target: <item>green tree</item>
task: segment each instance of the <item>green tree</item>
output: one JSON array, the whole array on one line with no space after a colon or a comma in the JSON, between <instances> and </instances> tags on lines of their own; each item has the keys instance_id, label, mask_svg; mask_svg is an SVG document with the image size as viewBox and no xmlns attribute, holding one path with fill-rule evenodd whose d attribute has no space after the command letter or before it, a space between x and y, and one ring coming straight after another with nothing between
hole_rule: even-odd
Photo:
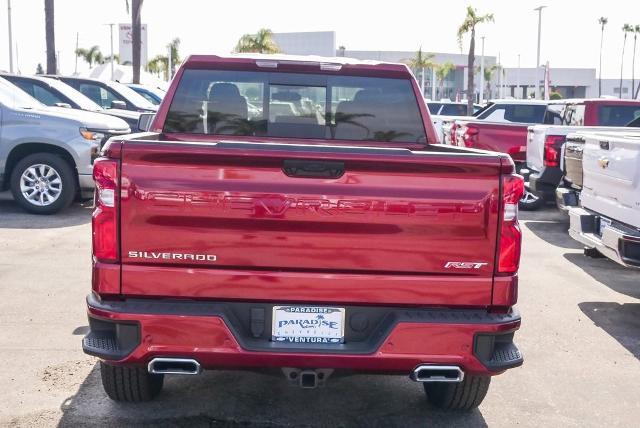
<instances>
[{"instance_id":1,"label":"green tree","mask_svg":"<svg viewBox=\"0 0 640 428\"><path fill-rule=\"evenodd\" d=\"M44 0L45 10L45 29L46 47L47 69L47 74L57 74L57 62L55 46L54 16L54 0Z\"/></svg>"},{"instance_id":2,"label":"green tree","mask_svg":"<svg viewBox=\"0 0 640 428\"><path fill-rule=\"evenodd\" d=\"M436 76L438 83L441 99L443 96L444 88L444 84L445 80L449 73L455 69L455 65L450 61L446 61L444 64L439 64L436 68Z\"/></svg>"},{"instance_id":3,"label":"green tree","mask_svg":"<svg viewBox=\"0 0 640 428\"><path fill-rule=\"evenodd\" d=\"M109 56L104 57L101 63L110 63L112 58L112 56L111 55L107 55ZM113 54L113 60L116 64L119 64L120 62L120 58L118 54Z\"/></svg>"},{"instance_id":4,"label":"green tree","mask_svg":"<svg viewBox=\"0 0 640 428\"><path fill-rule=\"evenodd\" d=\"M457 37L460 48L462 50L463 37L468 33L470 33L470 43L468 57L468 83L467 88L468 108L468 114L472 115L473 111L474 97L474 69L475 55L475 35L476 25L489 22L494 22L494 18L493 14L478 15L477 10L470 6L467 6L467 13L463 22L457 30Z\"/></svg>"},{"instance_id":5,"label":"green tree","mask_svg":"<svg viewBox=\"0 0 640 428\"><path fill-rule=\"evenodd\" d=\"M267 54L279 52L279 48L273 39L273 33L270 29L262 28L255 34L244 34L239 40L235 48L235 52L242 53L252 52L255 53L267 53Z\"/></svg>"},{"instance_id":6,"label":"green tree","mask_svg":"<svg viewBox=\"0 0 640 428\"><path fill-rule=\"evenodd\" d=\"M182 59L180 58L179 49L181 41L179 38L174 38L167 46L168 50L170 50L171 54L171 58L172 60L170 74L168 78L172 77L175 73L176 65L181 63Z\"/></svg>"},{"instance_id":7,"label":"green tree","mask_svg":"<svg viewBox=\"0 0 640 428\"><path fill-rule=\"evenodd\" d=\"M411 68L415 71L420 71L421 78L420 82L421 91L424 98L425 92L425 69L433 69L437 64L433 61L434 55L433 53L423 53L421 47L420 47L415 56L408 63ZM435 82L431 83L435 85Z\"/></svg>"},{"instance_id":8,"label":"green tree","mask_svg":"<svg viewBox=\"0 0 640 428\"><path fill-rule=\"evenodd\" d=\"M620 93L619 91L620 98L623 98L622 87L623 77L623 73L624 55L626 42L628 34L629 33L634 31L634 28L629 24L624 24L622 28L622 29L624 36L621 58L621 66L619 86Z\"/></svg>"},{"instance_id":9,"label":"green tree","mask_svg":"<svg viewBox=\"0 0 640 428\"><path fill-rule=\"evenodd\" d=\"M41 63L38 63L37 66L35 74L40 75L44 74L44 70Z\"/></svg>"},{"instance_id":10,"label":"green tree","mask_svg":"<svg viewBox=\"0 0 640 428\"><path fill-rule=\"evenodd\" d=\"M157 55L147 62L147 70L148 71L159 76L162 74L167 81L174 73L176 65L182 61L179 54L180 38L175 38L167 45L167 49L171 49L172 65L171 76L168 75L169 63L169 59L167 55Z\"/></svg>"},{"instance_id":11,"label":"green tree","mask_svg":"<svg viewBox=\"0 0 640 428\"><path fill-rule=\"evenodd\" d=\"M95 64L100 64L104 63L104 58L97 45L87 49L83 48L79 48L75 50L76 56L82 58L86 62L87 62L90 68Z\"/></svg>"},{"instance_id":12,"label":"green tree","mask_svg":"<svg viewBox=\"0 0 640 428\"><path fill-rule=\"evenodd\" d=\"M601 26L601 34L599 62L599 78L598 76L599 84L599 96L603 95L602 94L602 63L603 43L604 29L606 25L608 22L608 18L604 17L600 17L598 21Z\"/></svg>"}]
</instances>

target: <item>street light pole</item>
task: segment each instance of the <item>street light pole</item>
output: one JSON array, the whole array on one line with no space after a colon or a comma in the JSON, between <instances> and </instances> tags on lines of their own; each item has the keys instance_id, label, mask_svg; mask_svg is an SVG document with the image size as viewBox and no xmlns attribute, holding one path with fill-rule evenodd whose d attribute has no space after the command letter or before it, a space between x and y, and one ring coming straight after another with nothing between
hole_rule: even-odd
<instances>
[{"instance_id":1,"label":"street light pole","mask_svg":"<svg viewBox=\"0 0 640 428\"><path fill-rule=\"evenodd\" d=\"M12 25L11 4L11 0L7 0L8 10L8 33L9 51L8 49L9 55L9 67L10 73L13 73L13 52L12 29Z\"/></svg>"},{"instance_id":2,"label":"street light pole","mask_svg":"<svg viewBox=\"0 0 640 428\"><path fill-rule=\"evenodd\" d=\"M539 84L540 80L539 76L540 60L541 35L541 23L542 9L546 8L546 6L540 6L533 11L538 11L538 32L537 53L535 69L535 98L540 100L540 86Z\"/></svg>"},{"instance_id":3,"label":"street light pole","mask_svg":"<svg viewBox=\"0 0 640 428\"><path fill-rule=\"evenodd\" d=\"M482 43L481 54L480 75L480 81L479 102L481 104L483 104L484 96L484 56L485 40L485 36L481 36Z\"/></svg>"},{"instance_id":4,"label":"street light pole","mask_svg":"<svg viewBox=\"0 0 640 428\"><path fill-rule=\"evenodd\" d=\"M104 24L109 26L110 28L110 51L111 49L110 57L111 79L113 82L114 78L114 60L113 39L113 29L114 23L109 23L111 24Z\"/></svg>"}]
</instances>

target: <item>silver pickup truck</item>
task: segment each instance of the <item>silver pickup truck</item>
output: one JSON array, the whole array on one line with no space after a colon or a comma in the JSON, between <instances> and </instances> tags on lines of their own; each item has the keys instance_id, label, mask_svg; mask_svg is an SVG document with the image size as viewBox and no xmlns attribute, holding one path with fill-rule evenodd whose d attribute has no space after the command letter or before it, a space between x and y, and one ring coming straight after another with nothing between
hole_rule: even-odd
<instances>
[{"instance_id":1,"label":"silver pickup truck","mask_svg":"<svg viewBox=\"0 0 640 428\"><path fill-rule=\"evenodd\" d=\"M130 130L126 122L113 116L58 107L47 107L4 79L0 78L0 190L10 189L17 203L27 211L38 214L52 214L68 206L76 198L91 198L93 193L92 163L100 148L111 136L129 134Z\"/></svg>"}]
</instances>

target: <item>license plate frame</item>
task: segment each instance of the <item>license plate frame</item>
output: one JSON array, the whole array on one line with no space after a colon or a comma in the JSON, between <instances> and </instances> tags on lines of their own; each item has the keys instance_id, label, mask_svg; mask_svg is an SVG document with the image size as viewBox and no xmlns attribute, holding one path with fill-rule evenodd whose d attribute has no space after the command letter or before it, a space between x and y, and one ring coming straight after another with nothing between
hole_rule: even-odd
<instances>
[{"instance_id":1,"label":"license plate frame","mask_svg":"<svg viewBox=\"0 0 640 428\"><path fill-rule=\"evenodd\" d=\"M272 342L286 344L319 345L336 346L344 343L345 319L346 309L341 307L329 307L310 305L274 305L272 312Z\"/></svg>"},{"instance_id":2,"label":"license plate frame","mask_svg":"<svg viewBox=\"0 0 640 428\"><path fill-rule=\"evenodd\" d=\"M604 231L607 227L611 226L612 222L611 220L605 217L599 217L598 228L599 237L600 236L602 236Z\"/></svg>"}]
</instances>

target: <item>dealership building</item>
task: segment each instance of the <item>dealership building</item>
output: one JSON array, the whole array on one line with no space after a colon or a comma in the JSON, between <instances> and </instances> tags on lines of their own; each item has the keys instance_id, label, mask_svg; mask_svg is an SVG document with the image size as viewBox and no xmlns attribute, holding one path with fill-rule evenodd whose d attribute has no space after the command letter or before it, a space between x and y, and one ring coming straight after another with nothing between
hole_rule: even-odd
<instances>
[{"instance_id":1,"label":"dealership building","mask_svg":"<svg viewBox=\"0 0 640 428\"><path fill-rule=\"evenodd\" d=\"M274 40L284 54L305 55L341 56L365 60L408 63L415 55L415 51L384 51L350 50L336 44L336 32L330 31L313 32L274 33ZM466 97L467 75L467 55L463 53L443 53L433 52L434 56L433 61L439 64L451 62L455 68L441 81L437 79L434 70L426 70L424 78L425 82L425 97L432 99L448 98L453 100ZM543 88L544 70L540 69L537 77L535 68L517 68L505 67L501 73L497 70L493 71L490 81L485 82L484 99L508 97L521 98L531 97L535 92L535 83L537 79ZM598 80L595 68L549 68L550 87L565 98L583 98L598 97ZM619 79L602 79L602 95L619 97L621 92ZM622 98L631 98L631 79L625 79L622 85ZM496 56L484 55L484 66L490 69L497 64ZM480 75L476 72L476 98L480 87ZM414 70L418 81L421 81L420 70ZM480 66L481 58L477 53L476 66Z\"/></svg>"}]
</instances>

